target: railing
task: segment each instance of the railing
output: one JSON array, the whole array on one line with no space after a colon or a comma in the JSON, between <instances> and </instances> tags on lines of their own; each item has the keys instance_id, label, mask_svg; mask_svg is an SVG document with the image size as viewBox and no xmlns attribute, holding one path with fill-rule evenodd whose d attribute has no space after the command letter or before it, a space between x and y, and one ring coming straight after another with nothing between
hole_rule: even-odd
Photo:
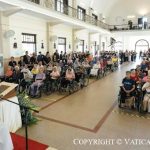
<instances>
[{"instance_id":1,"label":"railing","mask_svg":"<svg viewBox=\"0 0 150 150\"><path fill-rule=\"evenodd\" d=\"M140 24L142 25L137 24L129 25L130 24L116 25L109 25L110 32L111 31L121 31L134 30L146 30L150 29L150 24L146 23L148 24Z\"/></svg>"},{"instance_id":2,"label":"railing","mask_svg":"<svg viewBox=\"0 0 150 150\"><path fill-rule=\"evenodd\" d=\"M54 10L61 13L71 17L82 21L96 26L100 27L104 29L109 30L109 25L106 24L99 20L97 20L93 17L86 14L81 14L81 16L79 16L79 14L78 10L70 6L66 5L60 1L55 2L55 0L27 0L29 1L42 6L52 10Z\"/></svg>"},{"instance_id":3,"label":"railing","mask_svg":"<svg viewBox=\"0 0 150 150\"><path fill-rule=\"evenodd\" d=\"M119 25L109 25L105 23L101 22L103 21L98 20L93 17L83 13L81 14L80 12L80 15L78 9L76 9L72 7L65 4L58 0L26 0L32 2L36 4L52 10L54 10L58 12L71 17L72 18L74 18L90 24L93 25L97 26L110 31L117 31L134 30L141 30L150 29L150 24L139 26L138 24L134 24L131 26L127 24Z\"/></svg>"}]
</instances>

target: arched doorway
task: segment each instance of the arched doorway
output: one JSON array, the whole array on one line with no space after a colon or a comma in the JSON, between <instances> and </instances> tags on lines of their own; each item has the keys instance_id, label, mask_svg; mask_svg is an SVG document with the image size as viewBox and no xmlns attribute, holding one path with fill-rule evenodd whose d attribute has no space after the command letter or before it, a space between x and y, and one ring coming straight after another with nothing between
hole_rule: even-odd
<instances>
[{"instance_id":1,"label":"arched doorway","mask_svg":"<svg viewBox=\"0 0 150 150\"><path fill-rule=\"evenodd\" d=\"M144 39L142 39L138 40L135 44L135 49L138 54L140 51L144 51L143 52L148 50L149 48L149 42L148 41Z\"/></svg>"}]
</instances>

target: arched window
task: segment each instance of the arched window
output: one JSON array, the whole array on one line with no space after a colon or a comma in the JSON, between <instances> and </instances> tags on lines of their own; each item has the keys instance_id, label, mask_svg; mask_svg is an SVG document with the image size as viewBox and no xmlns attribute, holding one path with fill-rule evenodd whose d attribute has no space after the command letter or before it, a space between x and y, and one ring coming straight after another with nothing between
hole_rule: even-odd
<instances>
[{"instance_id":1,"label":"arched window","mask_svg":"<svg viewBox=\"0 0 150 150\"><path fill-rule=\"evenodd\" d=\"M135 44L135 49L137 52L142 51L147 51L149 48L149 42L148 41L144 39L142 39L138 40Z\"/></svg>"}]
</instances>

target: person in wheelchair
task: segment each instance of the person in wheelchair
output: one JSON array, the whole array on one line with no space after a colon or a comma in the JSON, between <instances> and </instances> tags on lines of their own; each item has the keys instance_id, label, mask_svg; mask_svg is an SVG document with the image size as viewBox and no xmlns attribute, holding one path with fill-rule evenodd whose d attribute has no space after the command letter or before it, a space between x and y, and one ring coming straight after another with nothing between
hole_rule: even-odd
<instances>
[{"instance_id":1,"label":"person in wheelchair","mask_svg":"<svg viewBox=\"0 0 150 150\"><path fill-rule=\"evenodd\" d=\"M86 58L82 64L86 70L87 74L90 75L91 67L87 59Z\"/></svg>"},{"instance_id":2,"label":"person in wheelchair","mask_svg":"<svg viewBox=\"0 0 150 150\"><path fill-rule=\"evenodd\" d=\"M21 71L21 77L19 85L19 91L21 92L25 90L28 86L30 86L31 83L33 79L33 76L27 65L24 65L23 69Z\"/></svg>"},{"instance_id":3,"label":"person in wheelchair","mask_svg":"<svg viewBox=\"0 0 150 150\"><path fill-rule=\"evenodd\" d=\"M36 78L34 77L38 74L39 70L37 66L37 64L34 64L33 68L32 68L31 72L33 75L34 80Z\"/></svg>"},{"instance_id":4,"label":"person in wheelchair","mask_svg":"<svg viewBox=\"0 0 150 150\"><path fill-rule=\"evenodd\" d=\"M113 63L111 57L108 57L107 60L107 67L111 72L112 70Z\"/></svg>"},{"instance_id":5,"label":"person in wheelchair","mask_svg":"<svg viewBox=\"0 0 150 150\"><path fill-rule=\"evenodd\" d=\"M22 78L21 73L19 66L15 66L14 69L12 77L12 81L17 84L19 84L19 83L21 79Z\"/></svg>"},{"instance_id":6,"label":"person in wheelchair","mask_svg":"<svg viewBox=\"0 0 150 150\"><path fill-rule=\"evenodd\" d=\"M90 75L95 76L99 75L98 74L98 72L100 68L100 62L98 60L95 65L94 63L92 70L91 68L91 70Z\"/></svg>"},{"instance_id":7,"label":"person in wheelchair","mask_svg":"<svg viewBox=\"0 0 150 150\"><path fill-rule=\"evenodd\" d=\"M8 67L4 76L2 77L1 78L2 81L11 82L12 81L13 71L11 66L8 66Z\"/></svg>"},{"instance_id":8,"label":"person in wheelchair","mask_svg":"<svg viewBox=\"0 0 150 150\"><path fill-rule=\"evenodd\" d=\"M145 111L146 113L146 111L150 112L150 74L147 78L147 80L145 84L143 85L142 90L143 91L145 91L145 93L143 101L143 111Z\"/></svg>"},{"instance_id":9,"label":"person in wheelchair","mask_svg":"<svg viewBox=\"0 0 150 150\"><path fill-rule=\"evenodd\" d=\"M51 74L50 72L51 82L52 87L51 85L52 89L54 89L57 85L56 86L57 82L57 81L60 76L60 72L58 71L57 66L54 66L52 72Z\"/></svg>"},{"instance_id":10,"label":"person in wheelchair","mask_svg":"<svg viewBox=\"0 0 150 150\"><path fill-rule=\"evenodd\" d=\"M39 72L36 76L35 78L35 82L32 83L31 88L31 96L33 97L38 96L39 90L39 89L44 83L44 81L46 77L44 71L44 67L39 67Z\"/></svg>"},{"instance_id":11,"label":"person in wheelchair","mask_svg":"<svg viewBox=\"0 0 150 150\"><path fill-rule=\"evenodd\" d=\"M112 56L112 60L113 66L114 68L118 68L118 56L117 58L116 54Z\"/></svg>"},{"instance_id":12,"label":"person in wheelchair","mask_svg":"<svg viewBox=\"0 0 150 150\"><path fill-rule=\"evenodd\" d=\"M126 106L126 102L128 101L126 101L129 97L129 106L128 104L129 108L132 108L134 106L135 96L135 81L131 79L130 75L131 77L131 72L129 71L126 72L126 77L122 80L121 95L122 107Z\"/></svg>"},{"instance_id":13,"label":"person in wheelchair","mask_svg":"<svg viewBox=\"0 0 150 150\"><path fill-rule=\"evenodd\" d=\"M70 85L75 78L75 75L74 70L70 67L66 70L65 78L66 82L65 80L66 87L69 83Z\"/></svg>"}]
</instances>

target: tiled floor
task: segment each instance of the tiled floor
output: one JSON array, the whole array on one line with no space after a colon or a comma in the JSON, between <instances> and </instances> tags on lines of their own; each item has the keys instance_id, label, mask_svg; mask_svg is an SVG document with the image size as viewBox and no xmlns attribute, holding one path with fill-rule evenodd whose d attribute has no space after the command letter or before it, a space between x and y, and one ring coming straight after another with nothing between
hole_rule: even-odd
<instances>
[{"instance_id":1,"label":"tiled floor","mask_svg":"<svg viewBox=\"0 0 150 150\"><path fill-rule=\"evenodd\" d=\"M69 96L54 94L37 100L33 100L34 103L41 107L40 113L38 114L41 121L39 121L37 125L29 126L29 136L30 138L38 141L60 150L127 150L146 150L150 149L149 146L143 145L138 146L131 142L127 144L127 140L136 138L141 139L145 139L150 138L149 130L150 124L150 120L145 118L135 116L138 114L136 114L133 116L127 114L128 113L124 114L118 110L116 101L117 99L117 95L119 90L119 86L124 75L126 70L133 68L137 64L131 63L126 63L117 71L111 74L100 80L91 83L88 87L81 90ZM88 142L85 146L85 139L99 139L99 141L99 143L90 145ZM105 140L114 139L113 143L106 145ZM23 128L16 133L24 135L24 130ZM74 139L82 139L80 144L75 142L79 142L78 140L74 141ZM104 140L102 144L100 140Z\"/></svg>"}]
</instances>

